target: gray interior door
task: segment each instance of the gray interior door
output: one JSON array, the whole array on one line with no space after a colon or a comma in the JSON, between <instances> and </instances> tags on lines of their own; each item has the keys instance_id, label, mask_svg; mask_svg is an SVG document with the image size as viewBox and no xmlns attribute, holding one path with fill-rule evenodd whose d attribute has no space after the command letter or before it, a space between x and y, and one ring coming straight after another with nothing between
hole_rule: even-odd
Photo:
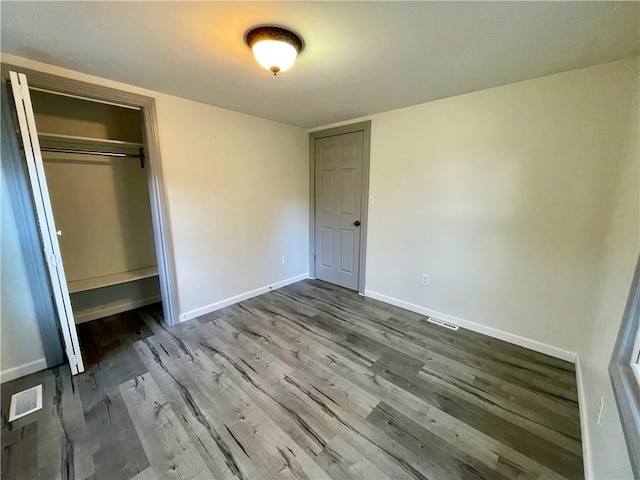
<instances>
[{"instance_id":1,"label":"gray interior door","mask_svg":"<svg viewBox=\"0 0 640 480\"><path fill-rule=\"evenodd\" d=\"M315 163L315 260L316 278L358 291L360 260L360 241L361 233L360 224L362 220L363 156L364 132L356 132L316 139L314 147Z\"/></svg>"}]
</instances>

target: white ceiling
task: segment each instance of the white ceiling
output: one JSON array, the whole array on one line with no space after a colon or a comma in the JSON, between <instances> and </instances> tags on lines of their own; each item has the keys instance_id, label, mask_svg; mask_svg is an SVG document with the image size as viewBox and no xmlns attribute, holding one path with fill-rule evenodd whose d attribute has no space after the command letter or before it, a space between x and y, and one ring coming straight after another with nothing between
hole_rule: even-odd
<instances>
[{"instance_id":1,"label":"white ceiling","mask_svg":"<svg viewBox=\"0 0 640 480\"><path fill-rule=\"evenodd\" d=\"M640 2L200 2L13 2L1 1L1 47L4 52L302 127L312 127L450 96L632 56L639 55ZM257 65L243 41L244 32L256 24L279 24L301 33L307 46L291 70L274 77Z\"/></svg>"}]
</instances>

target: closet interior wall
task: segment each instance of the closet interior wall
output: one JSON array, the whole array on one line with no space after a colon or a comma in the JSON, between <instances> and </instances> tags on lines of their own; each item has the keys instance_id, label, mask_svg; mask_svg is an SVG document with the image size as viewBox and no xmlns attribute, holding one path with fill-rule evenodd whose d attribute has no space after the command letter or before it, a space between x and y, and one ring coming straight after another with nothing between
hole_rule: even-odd
<instances>
[{"instance_id":1,"label":"closet interior wall","mask_svg":"<svg viewBox=\"0 0 640 480\"><path fill-rule=\"evenodd\" d=\"M31 95L43 156L45 172L56 225L59 231L59 241L76 324L157 302L161 299L150 206L147 171L144 164L144 151L142 127L142 115L140 110L44 92L32 89ZM97 153L70 153L74 150Z\"/></svg>"}]
</instances>

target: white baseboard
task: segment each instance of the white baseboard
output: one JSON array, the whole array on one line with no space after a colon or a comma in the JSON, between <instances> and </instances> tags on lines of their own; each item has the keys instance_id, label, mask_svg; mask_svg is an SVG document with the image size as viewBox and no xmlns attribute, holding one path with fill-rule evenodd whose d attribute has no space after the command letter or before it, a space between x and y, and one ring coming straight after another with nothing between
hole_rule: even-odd
<instances>
[{"instance_id":1,"label":"white baseboard","mask_svg":"<svg viewBox=\"0 0 640 480\"><path fill-rule=\"evenodd\" d=\"M76 324L79 324L130 310L162 301L162 297L159 295L158 295L137 300L129 300L114 304L110 304L105 307L98 307L85 310L78 313L74 312L74 319Z\"/></svg>"},{"instance_id":2,"label":"white baseboard","mask_svg":"<svg viewBox=\"0 0 640 480\"><path fill-rule=\"evenodd\" d=\"M576 359L577 353L562 349L540 342L497 329L462 319L401 300L365 289L365 296L377 300L417 313L427 316L431 316L448 322L463 328L473 331L520 346L567 361L574 363Z\"/></svg>"},{"instance_id":3,"label":"white baseboard","mask_svg":"<svg viewBox=\"0 0 640 480\"><path fill-rule=\"evenodd\" d=\"M0 383L4 383L8 381L16 379L47 368L46 358L42 358L34 361L1 371L0 374Z\"/></svg>"},{"instance_id":4,"label":"white baseboard","mask_svg":"<svg viewBox=\"0 0 640 480\"><path fill-rule=\"evenodd\" d=\"M297 282L309 278L309 273L304 273L304 274L289 278L282 281L231 297L193 310L183 313L179 315L179 321L182 322L207 314L220 309L240 302L268 292Z\"/></svg>"},{"instance_id":5,"label":"white baseboard","mask_svg":"<svg viewBox=\"0 0 640 480\"><path fill-rule=\"evenodd\" d=\"M594 478L594 468L591 453L591 442L589 426L587 419L588 412L586 406L587 406L586 395L581 364L580 356L577 354L575 362L576 377L580 419L583 456L584 470L585 479L589 480Z\"/></svg>"}]
</instances>

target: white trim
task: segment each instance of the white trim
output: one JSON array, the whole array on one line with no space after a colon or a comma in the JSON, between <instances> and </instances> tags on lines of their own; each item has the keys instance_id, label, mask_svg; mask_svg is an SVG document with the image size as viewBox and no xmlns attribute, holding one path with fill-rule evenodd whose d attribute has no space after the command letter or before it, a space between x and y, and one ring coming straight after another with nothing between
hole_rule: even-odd
<instances>
[{"instance_id":1,"label":"white trim","mask_svg":"<svg viewBox=\"0 0 640 480\"><path fill-rule=\"evenodd\" d=\"M593 460L591 454L591 441L588 418L587 405L587 398L585 389L580 357L579 355L576 355L575 365L577 388L580 420L584 470L585 480L594 479L594 471Z\"/></svg>"},{"instance_id":2,"label":"white trim","mask_svg":"<svg viewBox=\"0 0 640 480\"><path fill-rule=\"evenodd\" d=\"M365 296L374 299L417 313L430 317L434 317L466 329L480 333L545 354L567 361L574 363L577 356L575 352L568 351L560 348L504 331L459 318L388 296L365 289Z\"/></svg>"},{"instance_id":3,"label":"white trim","mask_svg":"<svg viewBox=\"0 0 640 480\"><path fill-rule=\"evenodd\" d=\"M309 273L304 273L304 274L289 278L282 281L237 295L199 308L183 313L179 315L179 321L183 322L206 314L257 296L309 278Z\"/></svg>"},{"instance_id":4,"label":"white trim","mask_svg":"<svg viewBox=\"0 0 640 480\"><path fill-rule=\"evenodd\" d=\"M41 358L34 361L30 362L7 369L0 371L0 383L4 383L36 372L47 368L46 358Z\"/></svg>"},{"instance_id":5,"label":"white trim","mask_svg":"<svg viewBox=\"0 0 640 480\"><path fill-rule=\"evenodd\" d=\"M134 309L162 301L161 295L157 295L137 300L128 300L118 303L100 307L93 308L78 312L75 312L75 322L78 324L94 320Z\"/></svg>"}]
</instances>

